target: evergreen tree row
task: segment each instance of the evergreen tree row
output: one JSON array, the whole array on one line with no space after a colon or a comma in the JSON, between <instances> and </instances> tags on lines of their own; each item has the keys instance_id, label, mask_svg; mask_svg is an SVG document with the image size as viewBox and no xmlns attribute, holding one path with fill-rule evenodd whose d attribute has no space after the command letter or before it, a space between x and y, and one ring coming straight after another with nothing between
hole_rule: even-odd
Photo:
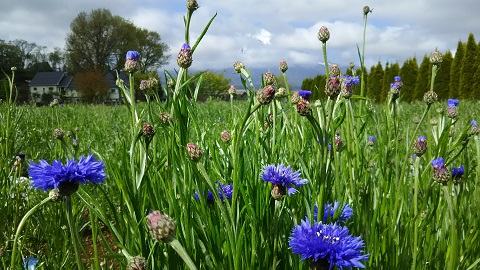
<instances>
[{"instance_id":1,"label":"evergreen tree row","mask_svg":"<svg viewBox=\"0 0 480 270\"><path fill-rule=\"evenodd\" d=\"M443 62L441 63L435 79L433 90L437 93L439 100L444 100L449 98L462 99L469 99L480 100L480 44L476 43L474 35L471 32L466 43L461 41L458 42L454 57L450 51L443 53ZM402 79L403 85L401 89L401 100L408 102L422 100L424 93L430 89L432 66L428 55L424 55L419 65L416 57L410 58L405 61L401 67L396 63L386 63L384 68L381 62L371 67L364 77L366 86L366 96L371 99L378 102L383 102L387 97L390 85L398 74ZM318 75L314 78L307 78L302 83L302 89L312 91L314 99L325 97L324 88L326 80L325 75ZM360 75L362 71L358 68L354 75ZM360 87L357 87L356 94L360 94ZM352 75L352 71L348 70L345 74Z\"/></svg>"}]
</instances>

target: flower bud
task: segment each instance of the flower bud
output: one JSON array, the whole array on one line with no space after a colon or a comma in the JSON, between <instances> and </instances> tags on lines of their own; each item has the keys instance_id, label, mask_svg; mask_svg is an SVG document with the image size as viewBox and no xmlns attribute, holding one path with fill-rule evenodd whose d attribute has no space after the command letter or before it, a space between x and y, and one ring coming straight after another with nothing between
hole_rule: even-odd
<instances>
[{"instance_id":1,"label":"flower bud","mask_svg":"<svg viewBox=\"0 0 480 270\"><path fill-rule=\"evenodd\" d=\"M335 144L335 148L337 152L340 151L343 146L343 142L340 136L338 135L336 135L335 138L334 142Z\"/></svg>"},{"instance_id":2,"label":"flower bud","mask_svg":"<svg viewBox=\"0 0 480 270\"><path fill-rule=\"evenodd\" d=\"M433 126L437 126L438 124L438 119L436 117L432 117L430 120L430 124Z\"/></svg>"},{"instance_id":3,"label":"flower bud","mask_svg":"<svg viewBox=\"0 0 480 270\"><path fill-rule=\"evenodd\" d=\"M223 142L229 144L232 139L231 135L230 134L227 130L223 130L221 133L221 139Z\"/></svg>"},{"instance_id":4,"label":"flower bud","mask_svg":"<svg viewBox=\"0 0 480 270\"><path fill-rule=\"evenodd\" d=\"M367 143L368 146L374 146L376 139L374 136L369 136Z\"/></svg>"},{"instance_id":5,"label":"flower bud","mask_svg":"<svg viewBox=\"0 0 480 270\"><path fill-rule=\"evenodd\" d=\"M263 79L264 85L270 85L275 86L277 83L275 76L270 72L266 72L263 76Z\"/></svg>"},{"instance_id":6,"label":"flower bud","mask_svg":"<svg viewBox=\"0 0 480 270\"><path fill-rule=\"evenodd\" d=\"M273 85L268 85L262 89L258 90L257 93L256 97L258 102L263 105L269 104L273 99L275 95L275 89Z\"/></svg>"},{"instance_id":7,"label":"flower bud","mask_svg":"<svg viewBox=\"0 0 480 270\"><path fill-rule=\"evenodd\" d=\"M170 124L171 120L172 120L170 114L163 112L161 113L160 113L159 117L162 123L167 125Z\"/></svg>"},{"instance_id":8,"label":"flower bud","mask_svg":"<svg viewBox=\"0 0 480 270\"><path fill-rule=\"evenodd\" d=\"M147 223L151 236L155 239L160 242L169 242L175 238L176 228L175 221L166 215L162 214L158 211L154 211L149 213L147 217Z\"/></svg>"},{"instance_id":9,"label":"flower bud","mask_svg":"<svg viewBox=\"0 0 480 270\"><path fill-rule=\"evenodd\" d=\"M457 107L453 106L451 107L447 107L446 112L446 116L449 118L453 119L457 118L458 114Z\"/></svg>"},{"instance_id":10,"label":"flower bud","mask_svg":"<svg viewBox=\"0 0 480 270\"><path fill-rule=\"evenodd\" d=\"M142 134L145 139L151 139L155 135L155 131L153 126L149 124L145 123L142 127Z\"/></svg>"},{"instance_id":11,"label":"flower bud","mask_svg":"<svg viewBox=\"0 0 480 270\"><path fill-rule=\"evenodd\" d=\"M191 160L196 162L200 160L202 156L203 152L201 148L197 145L193 143L188 143L186 147L186 149L188 153Z\"/></svg>"},{"instance_id":12,"label":"flower bud","mask_svg":"<svg viewBox=\"0 0 480 270\"><path fill-rule=\"evenodd\" d=\"M318 38L322 43L326 43L329 39L330 38L330 34L328 28L325 26L323 26L319 29L318 34Z\"/></svg>"},{"instance_id":13,"label":"flower bud","mask_svg":"<svg viewBox=\"0 0 480 270\"><path fill-rule=\"evenodd\" d=\"M450 172L446 166L445 167L444 159L440 157L432 161L431 164L433 168L434 172L434 180L439 183L443 185L446 185L451 176Z\"/></svg>"},{"instance_id":14,"label":"flower bud","mask_svg":"<svg viewBox=\"0 0 480 270\"><path fill-rule=\"evenodd\" d=\"M339 95L341 90L341 84L340 80L338 76L331 76L327 83L325 87L325 94L331 98L333 98Z\"/></svg>"},{"instance_id":15,"label":"flower bud","mask_svg":"<svg viewBox=\"0 0 480 270\"><path fill-rule=\"evenodd\" d=\"M243 63L239 61L236 61L233 65L234 69L236 73L241 73L241 69L244 69L245 67Z\"/></svg>"},{"instance_id":16,"label":"flower bud","mask_svg":"<svg viewBox=\"0 0 480 270\"><path fill-rule=\"evenodd\" d=\"M329 68L329 75L332 76L339 76L341 72L340 67L336 64L332 64Z\"/></svg>"},{"instance_id":17,"label":"flower bud","mask_svg":"<svg viewBox=\"0 0 480 270\"><path fill-rule=\"evenodd\" d=\"M284 87L280 87L279 90L278 88L275 94L275 97L279 98L284 97L287 95L286 90Z\"/></svg>"},{"instance_id":18,"label":"flower bud","mask_svg":"<svg viewBox=\"0 0 480 270\"><path fill-rule=\"evenodd\" d=\"M367 6L364 6L363 9L363 14L366 16L374 10L369 8L371 7Z\"/></svg>"},{"instance_id":19,"label":"flower bud","mask_svg":"<svg viewBox=\"0 0 480 270\"><path fill-rule=\"evenodd\" d=\"M279 64L279 68L282 73L285 73L288 69L288 65L286 61L287 60L281 60Z\"/></svg>"},{"instance_id":20,"label":"flower bud","mask_svg":"<svg viewBox=\"0 0 480 270\"><path fill-rule=\"evenodd\" d=\"M298 92L294 92L291 97L291 103L296 104L303 98L299 95L299 93Z\"/></svg>"},{"instance_id":21,"label":"flower bud","mask_svg":"<svg viewBox=\"0 0 480 270\"><path fill-rule=\"evenodd\" d=\"M137 51L128 51L126 55L126 60L124 68L125 71L131 73L136 71L139 69L140 65L139 61L140 55Z\"/></svg>"},{"instance_id":22,"label":"flower bud","mask_svg":"<svg viewBox=\"0 0 480 270\"><path fill-rule=\"evenodd\" d=\"M281 200L282 197L286 195L286 190L285 186L280 185L276 184L275 184L272 186L271 195L276 201Z\"/></svg>"},{"instance_id":23,"label":"flower bud","mask_svg":"<svg viewBox=\"0 0 480 270\"><path fill-rule=\"evenodd\" d=\"M414 152L419 157L426 153L427 148L426 137L424 136L419 136L417 140L416 141L413 146Z\"/></svg>"},{"instance_id":24,"label":"flower bud","mask_svg":"<svg viewBox=\"0 0 480 270\"><path fill-rule=\"evenodd\" d=\"M193 61L192 56L191 47L187 44L183 44L181 49L178 55L177 56L177 64L182 68L186 68L190 67Z\"/></svg>"},{"instance_id":25,"label":"flower bud","mask_svg":"<svg viewBox=\"0 0 480 270\"><path fill-rule=\"evenodd\" d=\"M478 127L477 121L473 120L471 122L471 126L469 130L468 131L468 135L471 136L478 135L480 132L479 125Z\"/></svg>"},{"instance_id":26,"label":"flower bud","mask_svg":"<svg viewBox=\"0 0 480 270\"><path fill-rule=\"evenodd\" d=\"M428 105L430 105L436 102L438 98L437 94L433 91L429 90L424 94L423 101Z\"/></svg>"},{"instance_id":27,"label":"flower bud","mask_svg":"<svg viewBox=\"0 0 480 270\"><path fill-rule=\"evenodd\" d=\"M188 0L186 4L187 8L190 12L192 12L198 9L199 8L198 4L196 0Z\"/></svg>"},{"instance_id":28,"label":"flower bud","mask_svg":"<svg viewBox=\"0 0 480 270\"><path fill-rule=\"evenodd\" d=\"M61 140L63 140L64 136L64 131L62 129L58 128L54 130L53 133L54 138Z\"/></svg>"},{"instance_id":29,"label":"flower bud","mask_svg":"<svg viewBox=\"0 0 480 270\"><path fill-rule=\"evenodd\" d=\"M439 64L439 63L443 62L443 58L441 53L437 50L435 50L430 56L430 63L434 64L435 65Z\"/></svg>"},{"instance_id":30,"label":"flower bud","mask_svg":"<svg viewBox=\"0 0 480 270\"><path fill-rule=\"evenodd\" d=\"M140 256L133 256L135 257L131 257L128 261L127 268L125 269L130 270L142 270L147 269L146 264L146 259Z\"/></svg>"},{"instance_id":31,"label":"flower bud","mask_svg":"<svg viewBox=\"0 0 480 270\"><path fill-rule=\"evenodd\" d=\"M464 173L464 165L461 166L457 168L453 167L452 168L452 179L455 185L461 183L462 177Z\"/></svg>"},{"instance_id":32,"label":"flower bud","mask_svg":"<svg viewBox=\"0 0 480 270\"><path fill-rule=\"evenodd\" d=\"M235 95L236 93L236 89L234 85L231 85L229 89L228 90L229 95Z\"/></svg>"},{"instance_id":33,"label":"flower bud","mask_svg":"<svg viewBox=\"0 0 480 270\"><path fill-rule=\"evenodd\" d=\"M145 93L147 95L153 95L158 89L158 81L157 79L152 77L146 80L142 80L140 83L139 89Z\"/></svg>"},{"instance_id":34,"label":"flower bud","mask_svg":"<svg viewBox=\"0 0 480 270\"><path fill-rule=\"evenodd\" d=\"M297 103L297 112L302 116L307 116L311 115L312 111L309 101L303 98Z\"/></svg>"}]
</instances>

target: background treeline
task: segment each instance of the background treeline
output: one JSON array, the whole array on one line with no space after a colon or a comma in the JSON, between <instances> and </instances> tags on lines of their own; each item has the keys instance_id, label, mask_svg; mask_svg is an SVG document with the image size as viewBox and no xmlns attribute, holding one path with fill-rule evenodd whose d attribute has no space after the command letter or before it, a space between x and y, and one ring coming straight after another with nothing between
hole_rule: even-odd
<instances>
[{"instance_id":1,"label":"background treeline","mask_svg":"<svg viewBox=\"0 0 480 270\"><path fill-rule=\"evenodd\" d=\"M454 57L450 51L443 52L443 61L435 79L434 90L438 95L438 99L446 99L450 98L463 99L480 99L480 44L476 43L474 35L470 34L466 43L459 40ZM422 100L424 93L430 89L431 70L431 66L428 55L424 55L422 59L415 57L406 60L401 67L398 63L385 63L385 66L380 62L370 68L365 77L366 89L366 96L378 102L384 101L387 95L390 84L397 75L401 76L403 82L403 86L401 90L401 100L408 102ZM313 78L307 78L302 83L302 89L313 91L314 98L324 97L325 75L321 74ZM356 69L355 74L360 75L362 71L361 69ZM352 75L352 70L348 70L344 73ZM356 94L359 94L360 90L358 86Z\"/></svg>"}]
</instances>

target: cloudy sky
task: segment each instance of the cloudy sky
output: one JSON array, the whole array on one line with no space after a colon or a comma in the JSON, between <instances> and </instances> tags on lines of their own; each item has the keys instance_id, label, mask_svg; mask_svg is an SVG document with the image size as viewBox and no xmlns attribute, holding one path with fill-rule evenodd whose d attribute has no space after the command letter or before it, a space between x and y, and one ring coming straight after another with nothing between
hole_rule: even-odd
<instances>
[{"instance_id":1,"label":"cloudy sky","mask_svg":"<svg viewBox=\"0 0 480 270\"><path fill-rule=\"evenodd\" d=\"M405 60L414 56L420 58L438 48L441 52L456 50L458 40L466 41L469 33L473 33L479 43L480 25L480 0L408 0L396 1L374 0L337 0L333 1L311 0L261 0L198 0L200 7L194 14L191 29L192 41L197 38L210 18L217 12L218 14L206 36L194 54L193 69L230 69L235 61L242 61L247 67L264 68L277 72L278 62L284 58L291 68L302 66L323 69L321 44L317 38L318 29L324 25L330 29L331 37L327 44L329 62L345 65L352 61L359 65L356 46L361 46L363 31L363 6L368 5L374 10L368 15L366 49L366 66L379 62L398 62L401 66ZM0 1L0 39L7 40L22 39L46 46L51 50L55 47L64 47L66 34L70 32L70 22L81 12L105 7L113 13L131 21L137 26L158 32L171 49L172 59L166 69L176 67L175 57L184 41L183 17L186 11L184 0L84 0L80 1L46 0Z\"/></svg>"}]
</instances>

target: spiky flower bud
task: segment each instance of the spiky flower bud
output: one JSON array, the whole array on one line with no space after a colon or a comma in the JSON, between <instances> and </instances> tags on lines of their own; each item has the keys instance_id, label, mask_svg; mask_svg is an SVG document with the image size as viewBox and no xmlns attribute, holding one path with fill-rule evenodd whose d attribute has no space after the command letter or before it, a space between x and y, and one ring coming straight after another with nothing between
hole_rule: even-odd
<instances>
[{"instance_id":1,"label":"spiky flower bud","mask_svg":"<svg viewBox=\"0 0 480 270\"><path fill-rule=\"evenodd\" d=\"M448 181L451 177L450 171L448 169L445 165L444 161L445 160L441 157L432 161L431 164L433 168L434 172L434 180L439 183L443 185L446 185Z\"/></svg>"},{"instance_id":2,"label":"spiky flower bud","mask_svg":"<svg viewBox=\"0 0 480 270\"><path fill-rule=\"evenodd\" d=\"M188 0L186 4L187 9L191 12L193 12L199 8L198 4L196 0Z\"/></svg>"},{"instance_id":3,"label":"spiky flower bud","mask_svg":"<svg viewBox=\"0 0 480 270\"><path fill-rule=\"evenodd\" d=\"M414 124L416 124L420 123L420 118L416 116L412 119L412 120Z\"/></svg>"},{"instance_id":4,"label":"spiky flower bud","mask_svg":"<svg viewBox=\"0 0 480 270\"><path fill-rule=\"evenodd\" d=\"M244 69L245 67L243 63L239 61L236 61L233 65L233 67L236 73L241 73L241 69Z\"/></svg>"},{"instance_id":5,"label":"spiky flower bud","mask_svg":"<svg viewBox=\"0 0 480 270\"><path fill-rule=\"evenodd\" d=\"M433 126L437 126L438 124L438 119L436 117L432 117L430 120L430 124Z\"/></svg>"},{"instance_id":6,"label":"spiky flower bud","mask_svg":"<svg viewBox=\"0 0 480 270\"><path fill-rule=\"evenodd\" d=\"M236 89L234 85L233 86L232 84L228 90L228 94L231 95L235 95L236 93Z\"/></svg>"},{"instance_id":7,"label":"spiky flower bud","mask_svg":"<svg viewBox=\"0 0 480 270\"><path fill-rule=\"evenodd\" d=\"M147 223L151 236L155 239L160 242L169 242L175 238L176 226L175 221L169 217L155 210L147 215Z\"/></svg>"},{"instance_id":8,"label":"spiky flower bud","mask_svg":"<svg viewBox=\"0 0 480 270\"><path fill-rule=\"evenodd\" d=\"M192 55L191 48L188 44L183 44L181 49L177 57L177 64L182 68L186 68L190 67L193 61Z\"/></svg>"},{"instance_id":9,"label":"spiky flower bud","mask_svg":"<svg viewBox=\"0 0 480 270\"><path fill-rule=\"evenodd\" d=\"M227 130L223 130L221 133L221 139L224 143L228 143L227 144L231 142L232 138L230 134Z\"/></svg>"},{"instance_id":10,"label":"spiky flower bud","mask_svg":"<svg viewBox=\"0 0 480 270\"><path fill-rule=\"evenodd\" d=\"M329 39L330 38L330 34L328 28L325 26L323 26L319 29L318 34L318 38L322 43L326 43Z\"/></svg>"},{"instance_id":11,"label":"spiky flower bud","mask_svg":"<svg viewBox=\"0 0 480 270\"><path fill-rule=\"evenodd\" d=\"M63 140L64 136L64 131L62 129L58 128L54 130L53 133L54 138L61 140Z\"/></svg>"},{"instance_id":12,"label":"spiky flower bud","mask_svg":"<svg viewBox=\"0 0 480 270\"><path fill-rule=\"evenodd\" d=\"M266 119L268 123L273 123L275 117L274 116L272 113L270 113L268 114Z\"/></svg>"},{"instance_id":13,"label":"spiky flower bud","mask_svg":"<svg viewBox=\"0 0 480 270\"><path fill-rule=\"evenodd\" d=\"M349 65L349 67L352 71L355 67L355 63L354 62L350 62Z\"/></svg>"},{"instance_id":14,"label":"spiky flower bud","mask_svg":"<svg viewBox=\"0 0 480 270\"><path fill-rule=\"evenodd\" d=\"M425 136L419 136L417 140L416 141L413 146L414 152L417 156L421 156L425 153L427 149L427 145L426 138Z\"/></svg>"},{"instance_id":15,"label":"spiky flower bud","mask_svg":"<svg viewBox=\"0 0 480 270\"><path fill-rule=\"evenodd\" d=\"M159 117L162 122L162 123L167 125L171 122L171 118L170 114L163 112L159 114Z\"/></svg>"},{"instance_id":16,"label":"spiky flower bud","mask_svg":"<svg viewBox=\"0 0 480 270\"><path fill-rule=\"evenodd\" d=\"M340 67L336 64L332 64L329 68L329 75L332 76L339 76L341 72Z\"/></svg>"},{"instance_id":17,"label":"spiky flower bud","mask_svg":"<svg viewBox=\"0 0 480 270\"><path fill-rule=\"evenodd\" d=\"M127 266L127 270L142 270L147 269L146 264L146 259L140 256L134 256L129 259Z\"/></svg>"},{"instance_id":18,"label":"spiky flower bud","mask_svg":"<svg viewBox=\"0 0 480 270\"><path fill-rule=\"evenodd\" d=\"M309 101L303 98L297 103L297 112L302 116L307 116L311 115L312 111Z\"/></svg>"},{"instance_id":19,"label":"spiky flower bud","mask_svg":"<svg viewBox=\"0 0 480 270\"><path fill-rule=\"evenodd\" d=\"M152 77L153 78L149 78L146 80L142 80L140 83L139 89L148 95L153 95L158 89L158 81L157 79Z\"/></svg>"},{"instance_id":20,"label":"spiky flower bud","mask_svg":"<svg viewBox=\"0 0 480 270\"><path fill-rule=\"evenodd\" d=\"M480 132L479 125L478 127L477 121L473 120L471 122L471 126L469 130L468 131L468 135L471 136L478 135Z\"/></svg>"},{"instance_id":21,"label":"spiky flower bud","mask_svg":"<svg viewBox=\"0 0 480 270\"><path fill-rule=\"evenodd\" d=\"M153 138L154 134L155 136L155 131L153 126L149 124L145 123L142 127L142 134L144 138L149 139Z\"/></svg>"},{"instance_id":22,"label":"spiky flower bud","mask_svg":"<svg viewBox=\"0 0 480 270\"><path fill-rule=\"evenodd\" d=\"M275 89L273 85L268 85L262 89L258 90L257 93L256 97L258 102L263 105L269 104L273 99L275 95Z\"/></svg>"},{"instance_id":23,"label":"spiky flower bud","mask_svg":"<svg viewBox=\"0 0 480 270\"><path fill-rule=\"evenodd\" d=\"M456 130L454 125L452 125L451 127L450 125L449 137L453 137L455 134Z\"/></svg>"},{"instance_id":24,"label":"spiky flower bud","mask_svg":"<svg viewBox=\"0 0 480 270\"><path fill-rule=\"evenodd\" d=\"M429 90L424 94L423 101L428 105L430 105L436 102L438 98L438 95L433 91Z\"/></svg>"},{"instance_id":25,"label":"spiky flower bud","mask_svg":"<svg viewBox=\"0 0 480 270\"><path fill-rule=\"evenodd\" d=\"M392 101L395 101L400 95L400 89L399 84L393 83L390 84L390 89L388 93L391 98Z\"/></svg>"},{"instance_id":26,"label":"spiky flower bud","mask_svg":"<svg viewBox=\"0 0 480 270\"><path fill-rule=\"evenodd\" d=\"M200 160L203 154L203 152L201 148L197 145L193 143L189 143L186 145L186 149L188 153L191 160L196 162Z\"/></svg>"},{"instance_id":27,"label":"spiky flower bud","mask_svg":"<svg viewBox=\"0 0 480 270\"><path fill-rule=\"evenodd\" d=\"M79 143L77 139L72 139L72 146L74 147L78 147L79 145Z\"/></svg>"},{"instance_id":28,"label":"spiky flower bud","mask_svg":"<svg viewBox=\"0 0 480 270\"><path fill-rule=\"evenodd\" d=\"M454 119L457 118L458 114L457 107L449 107L451 106L447 107L446 112L447 117L452 118L450 119Z\"/></svg>"},{"instance_id":29,"label":"spiky flower bud","mask_svg":"<svg viewBox=\"0 0 480 270\"><path fill-rule=\"evenodd\" d=\"M282 73L285 73L288 69L288 65L286 61L287 60L281 60L279 64L279 68Z\"/></svg>"},{"instance_id":30,"label":"spiky flower bud","mask_svg":"<svg viewBox=\"0 0 480 270\"><path fill-rule=\"evenodd\" d=\"M325 94L331 98L333 98L339 95L341 90L341 82L338 76L330 76L330 78L327 83L325 87Z\"/></svg>"},{"instance_id":31,"label":"spiky flower bud","mask_svg":"<svg viewBox=\"0 0 480 270\"><path fill-rule=\"evenodd\" d=\"M364 6L363 9L363 14L366 16L374 10L369 8L371 7L367 6Z\"/></svg>"},{"instance_id":32,"label":"spiky flower bud","mask_svg":"<svg viewBox=\"0 0 480 270\"><path fill-rule=\"evenodd\" d=\"M286 195L287 194L287 190L286 190L285 186L275 184L275 185L272 186L271 195L274 199L278 201L282 199L282 197Z\"/></svg>"},{"instance_id":33,"label":"spiky flower bud","mask_svg":"<svg viewBox=\"0 0 480 270\"><path fill-rule=\"evenodd\" d=\"M140 66L139 60L140 56L140 54L136 51L128 51L126 54L126 60L125 64L124 69L126 72L132 73L138 70Z\"/></svg>"},{"instance_id":34,"label":"spiky flower bud","mask_svg":"<svg viewBox=\"0 0 480 270\"><path fill-rule=\"evenodd\" d=\"M286 90L287 89L283 87L279 87L281 88L277 89L276 94L275 92L275 97L279 98L284 97L287 95Z\"/></svg>"},{"instance_id":35,"label":"spiky flower bud","mask_svg":"<svg viewBox=\"0 0 480 270\"><path fill-rule=\"evenodd\" d=\"M60 193L59 189L57 188L50 190L49 193L49 198L54 202L59 202L63 197Z\"/></svg>"},{"instance_id":36,"label":"spiky flower bud","mask_svg":"<svg viewBox=\"0 0 480 270\"><path fill-rule=\"evenodd\" d=\"M343 146L343 142L340 136L338 135L336 135L334 140L335 146L335 148L337 152L341 150Z\"/></svg>"},{"instance_id":37,"label":"spiky flower bud","mask_svg":"<svg viewBox=\"0 0 480 270\"><path fill-rule=\"evenodd\" d=\"M12 65L11 70L13 72L17 70L17 67L13 66Z\"/></svg>"},{"instance_id":38,"label":"spiky flower bud","mask_svg":"<svg viewBox=\"0 0 480 270\"><path fill-rule=\"evenodd\" d=\"M376 142L376 138L373 136L369 136L367 143L367 145L371 147L374 146L375 142Z\"/></svg>"},{"instance_id":39,"label":"spiky flower bud","mask_svg":"<svg viewBox=\"0 0 480 270\"><path fill-rule=\"evenodd\" d=\"M452 179L455 185L456 184L460 184L462 180L462 176L464 175L464 165L459 166L461 167L455 168L457 167L452 167Z\"/></svg>"},{"instance_id":40,"label":"spiky flower bud","mask_svg":"<svg viewBox=\"0 0 480 270\"><path fill-rule=\"evenodd\" d=\"M429 60L431 61L429 62L435 65L439 64L439 63L443 62L443 57L441 53L437 50L435 50L430 56Z\"/></svg>"},{"instance_id":41,"label":"spiky flower bud","mask_svg":"<svg viewBox=\"0 0 480 270\"><path fill-rule=\"evenodd\" d=\"M173 79L171 78L170 77L167 81L167 85L169 88L173 88L175 85L175 83Z\"/></svg>"},{"instance_id":42,"label":"spiky flower bud","mask_svg":"<svg viewBox=\"0 0 480 270\"><path fill-rule=\"evenodd\" d=\"M275 77L272 73L268 71L269 72L266 72L263 76L264 85L269 85L276 86L277 82Z\"/></svg>"},{"instance_id":43,"label":"spiky flower bud","mask_svg":"<svg viewBox=\"0 0 480 270\"><path fill-rule=\"evenodd\" d=\"M299 95L299 93L298 92L294 92L291 97L291 103L296 104L303 98Z\"/></svg>"}]
</instances>

